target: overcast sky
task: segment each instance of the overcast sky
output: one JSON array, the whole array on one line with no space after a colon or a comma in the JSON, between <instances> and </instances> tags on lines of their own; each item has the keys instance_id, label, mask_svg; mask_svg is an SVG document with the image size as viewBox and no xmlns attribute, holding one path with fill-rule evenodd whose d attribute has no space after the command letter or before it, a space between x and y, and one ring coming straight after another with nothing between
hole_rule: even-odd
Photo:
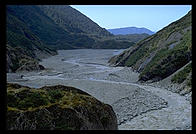
<instances>
[{"instance_id":1,"label":"overcast sky","mask_svg":"<svg viewBox=\"0 0 196 134\"><path fill-rule=\"evenodd\" d=\"M144 27L156 32L166 26L172 22L179 19L185 15L186 14L192 9L192 5L71 5L71 7L75 8L95 22L100 26L107 29L129 27L135 26L136 27Z\"/></svg>"}]
</instances>

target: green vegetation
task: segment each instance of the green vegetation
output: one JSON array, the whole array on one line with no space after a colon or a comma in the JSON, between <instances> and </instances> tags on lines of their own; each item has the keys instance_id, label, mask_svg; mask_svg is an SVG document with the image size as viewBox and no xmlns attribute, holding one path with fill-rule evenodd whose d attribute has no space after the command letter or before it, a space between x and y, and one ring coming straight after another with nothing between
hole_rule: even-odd
<instances>
[{"instance_id":1,"label":"green vegetation","mask_svg":"<svg viewBox=\"0 0 196 134\"><path fill-rule=\"evenodd\" d=\"M189 73L191 74L189 78L187 80L187 86L192 88L192 71Z\"/></svg>"},{"instance_id":2,"label":"green vegetation","mask_svg":"<svg viewBox=\"0 0 196 134\"><path fill-rule=\"evenodd\" d=\"M67 5L57 5L59 6L51 5L41 5L43 6L39 6L40 10L41 10L48 16L57 24L66 31L70 32L71 33L86 33L91 35L106 36L111 36L111 34L105 29L98 26L100 25L98 25L87 17L78 11L71 7Z\"/></svg>"},{"instance_id":3,"label":"green vegetation","mask_svg":"<svg viewBox=\"0 0 196 134\"><path fill-rule=\"evenodd\" d=\"M48 91L48 95L52 98L51 99L50 101L54 103L55 102L62 98L63 96L62 91L61 91L57 89L58 90L52 90Z\"/></svg>"},{"instance_id":4,"label":"green vegetation","mask_svg":"<svg viewBox=\"0 0 196 134\"><path fill-rule=\"evenodd\" d=\"M92 97L85 93L84 95L83 92L79 91L78 90L71 87L67 87L67 88L63 86L58 87L60 88L59 90L57 85L57 87L44 87L38 90L39 89L31 89L27 87L22 87L18 86L18 87L8 83L7 86L7 103L8 107L12 107L16 108L20 110L26 110L39 107L42 106L47 106L52 104L59 103L59 105L66 108L67 107L73 107L83 105L85 102L85 106L87 104L86 101L90 104L92 101L93 100Z\"/></svg>"},{"instance_id":5,"label":"green vegetation","mask_svg":"<svg viewBox=\"0 0 196 134\"><path fill-rule=\"evenodd\" d=\"M30 91L29 89L23 89L23 90L19 92L14 94L13 92L8 92L7 95L8 96L7 103L8 107L12 107L17 108L21 110L25 110L29 108L33 108L49 104L49 101L47 97L46 98L46 94L34 91Z\"/></svg>"},{"instance_id":6,"label":"green vegetation","mask_svg":"<svg viewBox=\"0 0 196 134\"><path fill-rule=\"evenodd\" d=\"M178 83L179 84L185 81L189 75L191 72L192 74L192 63L191 63L187 65L184 69L180 71L172 77L171 81L174 83ZM191 87L192 83L190 78L187 85Z\"/></svg>"},{"instance_id":7,"label":"green vegetation","mask_svg":"<svg viewBox=\"0 0 196 134\"><path fill-rule=\"evenodd\" d=\"M116 35L112 37L105 37L102 39L107 39L108 38L113 39L119 41L127 41L137 43L137 42L150 36L150 35L144 33L142 34L134 34L120 35Z\"/></svg>"},{"instance_id":8,"label":"green vegetation","mask_svg":"<svg viewBox=\"0 0 196 134\"><path fill-rule=\"evenodd\" d=\"M111 64L114 64L122 66L128 66L140 72L139 79L141 81L146 81L150 80L154 81L158 81L167 77L182 67L190 61L192 60L192 21L191 14L192 16L192 11L189 12L189 13L177 21L174 22L169 25L153 35L145 38L146 39L141 40L134 45L129 50L118 56L113 57L111 61L110 59Z\"/></svg>"},{"instance_id":9,"label":"green vegetation","mask_svg":"<svg viewBox=\"0 0 196 134\"><path fill-rule=\"evenodd\" d=\"M20 7L16 6L8 6L7 10L7 14L6 18L7 24L6 22L7 29L6 33L7 33L7 59L9 59L9 61L7 61L7 72L8 70L14 72L18 69L18 68L31 61L38 62L40 59L39 55L36 55L36 51L47 54L48 55L52 55L56 54L56 51L53 49L48 47L32 32L30 27L27 25L25 21L23 21L21 17L17 16L19 13L23 12L24 15L24 10L18 13L16 9Z\"/></svg>"},{"instance_id":10,"label":"green vegetation","mask_svg":"<svg viewBox=\"0 0 196 134\"><path fill-rule=\"evenodd\" d=\"M20 33L24 29L28 29L24 31L25 36L21 37L17 35L13 35L12 37L16 37L20 39L16 40L11 40L11 34L8 35L8 41L17 45L21 46L23 42L21 41L22 37L25 41L28 39L36 39L42 42L46 46L50 48L57 49L64 49L87 48L92 48L92 46L95 42L96 38L92 38L91 35L104 36L112 36L108 31L99 27L98 25L82 14L69 6L64 5L64 6L58 5L60 6L32 6L34 5L26 6L7 6L8 15L7 19L8 25L7 23L8 30L13 31L12 33ZM25 42L29 47L34 42ZM12 22L16 20L17 24ZM13 47L15 45L9 44ZM37 38L33 37L37 35ZM35 44L37 46L35 42Z\"/></svg>"},{"instance_id":11,"label":"green vegetation","mask_svg":"<svg viewBox=\"0 0 196 134\"><path fill-rule=\"evenodd\" d=\"M192 36L191 31L190 31L186 33L180 43L174 47L175 48L169 50L166 48L159 50L156 55L155 55L151 61L140 74L140 79L144 79L141 77L148 77L148 79L151 79L155 77L158 77L162 79L168 76L183 66L187 63L192 59L192 52L191 54L192 46Z\"/></svg>"},{"instance_id":12,"label":"green vegetation","mask_svg":"<svg viewBox=\"0 0 196 134\"><path fill-rule=\"evenodd\" d=\"M125 64L125 66L134 66L137 62L146 58L153 52L157 50L155 49L158 49L158 43L161 38L162 37L156 34L155 34L151 36L149 36L141 40L133 46L135 47L135 48L130 56L126 59Z\"/></svg>"},{"instance_id":13,"label":"green vegetation","mask_svg":"<svg viewBox=\"0 0 196 134\"><path fill-rule=\"evenodd\" d=\"M128 40L119 39L111 34L105 29L100 27L83 14L69 6L65 5L27 5L8 5L6 12L7 13L6 20L7 48L9 55L7 55L9 62L7 62L7 71L14 72L29 61L34 60L38 61L41 60L39 53L45 55L45 57L57 54L56 50L63 49L74 49L93 48L97 49L99 48L110 49L127 48L134 44L134 42L147 35L141 35L141 37L136 36L132 37L124 37Z\"/></svg>"},{"instance_id":14,"label":"green vegetation","mask_svg":"<svg viewBox=\"0 0 196 134\"><path fill-rule=\"evenodd\" d=\"M94 48L109 49L125 49L135 44L134 42L126 41L117 41L113 39L109 39L107 40L103 40L96 42L97 43L92 46Z\"/></svg>"},{"instance_id":15,"label":"green vegetation","mask_svg":"<svg viewBox=\"0 0 196 134\"><path fill-rule=\"evenodd\" d=\"M111 129L117 129L117 120L111 106L105 104L97 100L97 99L82 91L73 87L69 87L60 85L54 86L46 86L38 89L22 86L17 84L7 83L7 130L18 130L74 130L87 129L108 129L108 127ZM93 128L91 125L88 124L93 124Z\"/></svg>"},{"instance_id":16,"label":"green vegetation","mask_svg":"<svg viewBox=\"0 0 196 134\"><path fill-rule=\"evenodd\" d=\"M138 50L139 51L136 50L133 54L129 56L125 63L125 66L131 66L135 64L138 60L139 59L140 59L146 55L148 51L148 48L146 46L142 45Z\"/></svg>"}]
</instances>

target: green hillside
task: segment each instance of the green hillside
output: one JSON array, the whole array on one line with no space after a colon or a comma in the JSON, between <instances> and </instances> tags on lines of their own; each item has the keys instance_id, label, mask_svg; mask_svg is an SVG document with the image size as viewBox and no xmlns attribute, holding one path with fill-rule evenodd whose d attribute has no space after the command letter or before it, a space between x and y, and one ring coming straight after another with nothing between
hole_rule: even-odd
<instances>
[{"instance_id":1,"label":"green hillside","mask_svg":"<svg viewBox=\"0 0 196 134\"><path fill-rule=\"evenodd\" d=\"M7 55L9 62L7 62L8 72L15 72L20 67L27 63L23 61L29 61L29 60L37 62L43 58L56 54L56 50L65 49L81 49L85 48L102 49L124 49L129 47L135 44L138 40L142 39L147 35L125 36L121 37L115 36L109 33L106 29L102 28L97 24L81 13L73 8L67 5L8 5L6 9L7 14L6 18L7 48L8 53ZM20 54L21 49L24 50ZM24 56L19 55L23 54Z\"/></svg>"},{"instance_id":2,"label":"green hillside","mask_svg":"<svg viewBox=\"0 0 196 134\"><path fill-rule=\"evenodd\" d=\"M89 18L75 9L67 5L56 5L58 6L52 5L43 5L38 7L47 15L57 24L64 29L64 30L69 32L78 34L79 33L83 33L95 35L104 36L112 36L106 29L102 28L97 24L94 22Z\"/></svg>"},{"instance_id":3,"label":"green hillside","mask_svg":"<svg viewBox=\"0 0 196 134\"><path fill-rule=\"evenodd\" d=\"M41 41L52 48L58 49L58 46L62 46L60 47L70 49L76 47L78 45L74 46L75 43L76 45L76 41L80 41L81 39L85 37L85 35L83 35L76 37L69 32L64 30L59 26L51 19L46 15L43 13L41 9L37 6L33 6L27 5L29 6L24 5L26 6L8 6L7 9L7 13L13 16L18 19L24 24L21 25L26 25L32 33L33 33L41 39ZM13 27L8 27L8 31L10 28L12 31ZM10 21L9 17L7 21L10 22L11 20ZM91 40L88 38L87 36L87 40ZM74 40L77 38L79 40Z\"/></svg>"},{"instance_id":4,"label":"green hillside","mask_svg":"<svg viewBox=\"0 0 196 134\"><path fill-rule=\"evenodd\" d=\"M186 64L191 60L192 60L192 20L191 15L192 17L192 11L189 12L189 13L177 21L174 22L170 24L155 34L144 39L125 51L125 52L120 55L113 57L109 62L114 65L119 66L126 66L131 67L139 72L140 72L139 80L142 81L149 81L147 80L157 81L163 79L167 77L182 67Z\"/></svg>"},{"instance_id":5,"label":"green hillside","mask_svg":"<svg viewBox=\"0 0 196 134\"><path fill-rule=\"evenodd\" d=\"M6 25L7 31L6 29L7 41L7 45L6 43L7 49L7 71L10 72L14 72L20 67L28 62L32 62L32 61L37 64L40 59L44 57L56 54L56 51L48 47L41 41L39 37L34 34L26 24L18 18L13 15L12 14L13 11L8 8L7 12Z\"/></svg>"},{"instance_id":6,"label":"green hillside","mask_svg":"<svg viewBox=\"0 0 196 134\"><path fill-rule=\"evenodd\" d=\"M77 88L59 85L53 86L45 86L41 88L37 89L12 83L7 83L7 103L6 126L8 130L117 130L117 118L111 106L107 104L101 102L92 96L85 92Z\"/></svg>"}]
</instances>

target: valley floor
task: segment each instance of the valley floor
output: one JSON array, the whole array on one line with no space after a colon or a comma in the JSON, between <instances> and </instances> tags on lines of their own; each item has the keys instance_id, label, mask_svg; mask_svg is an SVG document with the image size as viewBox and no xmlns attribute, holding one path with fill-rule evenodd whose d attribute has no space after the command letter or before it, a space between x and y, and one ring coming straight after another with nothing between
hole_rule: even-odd
<instances>
[{"instance_id":1,"label":"valley floor","mask_svg":"<svg viewBox=\"0 0 196 134\"><path fill-rule=\"evenodd\" d=\"M32 87L40 87L48 85L55 85L59 84L68 86L72 86L80 89L90 94L99 100L112 106L118 118L119 130L125 130L123 129L132 130L136 129L139 130L146 129L157 130L161 130L166 129L170 130L177 129L192 129L192 112L192 105L185 98L185 97L167 90L161 87L154 87L150 85L141 84L137 82L138 78L138 74L132 71L131 68L123 67L110 67L107 62L112 56L121 52L123 50L101 50L83 49L81 50L62 50L58 51L59 54L43 60L40 64L41 64L47 68L46 70L38 72L7 73L7 82L11 82ZM24 78L20 78L21 75L24 75Z\"/></svg>"}]
</instances>

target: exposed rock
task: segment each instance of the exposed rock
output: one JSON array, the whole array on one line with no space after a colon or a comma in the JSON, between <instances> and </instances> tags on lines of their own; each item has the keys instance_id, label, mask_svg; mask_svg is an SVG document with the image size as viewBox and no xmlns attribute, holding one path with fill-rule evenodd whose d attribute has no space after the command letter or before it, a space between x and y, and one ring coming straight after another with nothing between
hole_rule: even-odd
<instances>
[{"instance_id":1,"label":"exposed rock","mask_svg":"<svg viewBox=\"0 0 196 134\"><path fill-rule=\"evenodd\" d=\"M8 43L7 46L7 54L6 52L7 60L7 72L12 72L25 71L42 70L44 69L44 66L40 65L39 65L38 61L42 59L38 59L40 58L44 58L54 55L58 53L51 51L47 52L43 50L44 51L41 51L35 48L33 53L36 55L29 56L27 55L27 51L26 51L20 47L11 47Z\"/></svg>"},{"instance_id":2,"label":"exposed rock","mask_svg":"<svg viewBox=\"0 0 196 134\"><path fill-rule=\"evenodd\" d=\"M13 65L10 55L7 54L7 68L6 72L10 73L11 72L12 72L11 68Z\"/></svg>"},{"instance_id":3,"label":"exposed rock","mask_svg":"<svg viewBox=\"0 0 196 134\"><path fill-rule=\"evenodd\" d=\"M139 72L144 69L144 68L152 59L155 55L155 53L151 53L149 57L150 58L148 58L141 64L140 65L140 66L137 71Z\"/></svg>"},{"instance_id":4,"label":"exposed rock","mask_svg":"<svg viewBox=\"0 0 196 134\"><path fill-rule=\"evenodd\" d=\"M153 82L161 80L169 76L175 72L189 62L192 58L192 11L189 11L185 16L178 20L170 24L159 31L157 33L146 38L127 49L120 54L113 57L109 60L109 64L113 66L126 66L130 67L140 73L139 77L139 81L147 81L151 80Z\"/></svg>"},{"instance_id":5,"label":"exposed rock","mask_svg":"<svg viewBox=\"0 0 196 134\"><path fill-rule=\"evenodd\" d=\"M39 64L38 62L34 61L31 61L27 62L16 70L16 72L23 71L27 71L40 70L44 70L45 69L44 66L40 65Z\"/></svg>"},{"instance_id":6,"label":"exposed rock","mask_svg":"<svg viewBox=\"0 0 196 134\"><path fill-rule=\"evenodd\" d=\"M91 130L95 129L104 130L113 130L117 129L117 119L115 114L111 106L103 103L99 101L90 95L76 88L58 85L56 86L46 86L39 89L34 89L16 84L7 83L7 96L8 104L7 102L8 107L7 114L7 129L10 130L71 130L87 130L91 129Z\"/></svg>"}]
</instances>

